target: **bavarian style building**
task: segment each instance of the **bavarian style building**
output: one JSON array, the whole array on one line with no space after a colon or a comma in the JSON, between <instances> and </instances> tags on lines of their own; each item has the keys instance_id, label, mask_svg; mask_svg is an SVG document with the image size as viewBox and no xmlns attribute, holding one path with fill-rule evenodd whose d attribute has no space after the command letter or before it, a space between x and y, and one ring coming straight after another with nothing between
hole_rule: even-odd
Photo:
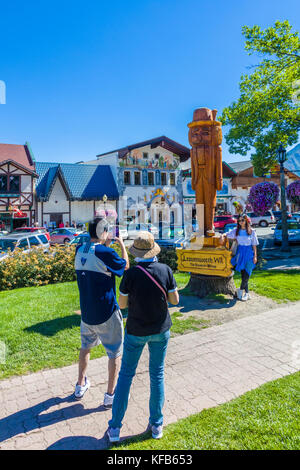
<instances>
[{"instance_id":1,"label":"bavarian style building","mask_svg":"<svg viewBox=\"0 0 300 470\"><path fill-rule=\"evenodd\" d=\"M10 231L23 225L29 226L33 224L35 219L35 196L34 189L37 176L34 158L28 143L24 145L0 144L0 224L1 228Z\"/></svg>"}]
</instances>

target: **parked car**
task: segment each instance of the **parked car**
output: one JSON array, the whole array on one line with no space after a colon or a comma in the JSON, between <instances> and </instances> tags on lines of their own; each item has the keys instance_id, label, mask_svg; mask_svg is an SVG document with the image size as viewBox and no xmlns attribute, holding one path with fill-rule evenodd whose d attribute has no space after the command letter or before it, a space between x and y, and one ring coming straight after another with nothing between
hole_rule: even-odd
<instances>
[{"instance_id":1,"label":"parked car","mask_svg":"<svg viewBox=\"0 0 300 470\"><path fill-rule=\"evenodd\" d=\"M67 244L71 241L82 232L77 229L73 228L58 228L51 232L50 237L50 244Z\"/></svg>"},{"instance_id":2,"label":"parked car","mask_svg":"<svg viewBox=\"0 0 300 470\"><path fill-rule=\"evenodd\" d=\"M186 232L182 225L171 225L168 227L163 227L162 232L162 237L155 240L158 245L162 247L171 248L179 248L183 247L186 241Z\"/></svg>"},{"instance_id":3,"label":"parked car","mask_svg":"<svg viewBox=\"0 0 300 470\"><path fill-rule=\"evenodd\" d=\"M127 230L129 239L135 239L138 235L140 230L141 231L148 231L152 233L155 239L158 235L159 231L157 227L153 224L149 223L150 224L145 223L141 223L139 224L135 222L132 222L132 223L128 225L128 229Z\"/></svg>"},{"instance_id":4,"label":"parked car","mask_svg":"<svg viewBox=\"0 0 300 470\"><path fill-rule=\"evenodd\" d=\"M46 228L42 227L21 227L14 229L11 233L11 234L30 233L36 232L45 234L48 240L50 240L50 235Z\"/></svg>"},{"instance_id":5,"label":"parked car","mask_svg":"<svg viewBox=\"0 0 300 470\"><path fill-rule=\"evenodd\" d=\"M276 223L281 220L282 216L282 211L272 211L273 214L275 218L276 222ZM287 212L287 218L289 219L293 218L293 215L289 212Z\"/></svg>"},{"instance_id":6,"label":"parked car","mask_svg":"<svg viewBox=\"0 0 300 470\"><path fill-rule=\"evenodd\" d=\"M232 224L236 223L236 221L233 217L232 215L221 215L223 216L218 216L214 217L214 226L216 230L222 230L228 224Z\"/></svg>"},{"instance_id":7,"label":"parked car","mask_svg":"<svg viewBox=\"0 0 300 470\"><path fill-rule=\"evenodd\" d=\"M292 218L298 220L296 221L300 222L300 212L295 212L291 214Z\"/></svg>"},{"instance_id":8,"label":"parked car","mask_svg":"<svg viewBox=\"0 0 300 470\"><path fill-rule=\"evenodd\" d=\"M237 227L237 223L234 223L230 224L226 224L226 225L223 230L223 233L226 233L233 229L236 229Z\"/></svg>"},{"instance_id":9,"label":"parked car","mask_svg":"<svg viewBox=\"0 0 300 470\"><path fill-rule=\"evenodd\" d=\"M83 233L76 236L76 237L71 240L69 244L72 245L76 245L86 243L90 241L90 235L87 233Z\"/></svg>"},{"instance_id":10,"label":"parked car","mask_svg":"<svg viewBox=\"0 0 300 470\"><path fill-rule=\"evenodd\" d=\"M250 217L252 225L254 226L267 227L271 224L277 223L276 222L276 220L271 210L266 212L263 216L261 216L252 212L247 213L247 216Z\"/></svg>"},{"instance_id":11,"label":"parked car","mask_svg":"<svg viewBox=\"0 0 300 470\"><path fill-rule=\"evenodd\" d=\"M181 248L184 246L186 239L185 241L185 237L181 237L177 238L178 237L171 239L157 239L155 240L158 245L165 248Z\"/></svg>"},{"instance_id":12,"label":"parked car","mask_svg":"<svg viewBox=\"0 0 300 470\"><path fill-rule=\"evenodd\" d=\"M300 243L300 221L299 223L296 219L292 219L288 221L288 235L289 243ZM283 222L279 221L274 230L274 244L279 246L282 242L282 223Z\"/></svg>"},{"instance_id":13,"label":"parked car","mask_svg":"<svg viewBox=\"0 0 300 470\"><path fill-rule=\"evenodd\" d=\"M0 261L8 257L10 252L11 253L17 248L24 250L25 254L35 248L39 248L46 252L49 250L50 245L48 240L45 234L37 233L33 235L27 234L20 234L8 235L0 238Z\"/></svg>"}]
</instances>

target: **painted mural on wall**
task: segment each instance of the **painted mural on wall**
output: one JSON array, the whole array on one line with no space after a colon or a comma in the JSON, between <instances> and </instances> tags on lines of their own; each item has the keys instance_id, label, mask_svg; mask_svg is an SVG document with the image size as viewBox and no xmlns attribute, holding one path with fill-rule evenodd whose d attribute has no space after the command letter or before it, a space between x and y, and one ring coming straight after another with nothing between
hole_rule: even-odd
<instances>
[{"instance_id":1,"label":"painted mural on wall","mask_svg":"<svg viewBox=\"0 0 300 470\"><path fill-rule=\"evenodd\" d=\"M227 195L229 191L229 187L227 182L223 180L223 185L221 190L217 191L217 195Z\"/></svg>"},{"instance_id":2,"label":"painted mural on wall","mask_svg":"<svg viewBox=\"0 0 300 470\"><path fill-rule=\"evenodd\" d=\"M195 195L195 191L192 188L191 182L191 178L187 178L189 179L186 179L186 182L184 190L184 194L187 196L193 196ZM228 195L229 193L229 187L228 182L227 182L223 180L223 186L221 190L217 191L217 196L224 195Z\"/></svg>"},{"instance_id":3,"label":"painted mural on wall","mask_svg":"<svg viewBox=\"0 0 300 470\"><path fill-rule=\"evenodd\" d=\"M159 159L154 156L148 156L148 158L143 158L143 152L137 149L133 149L131 154L126 156L123 161L120 161L120 166L123 167L155 168L170 170L174 170L178 168L180 161L179 157L175 154L171 155L166 154L164 155L159 154Z\"/></svg>"},{"instance_id":4,"label":"painted mural on wall","mask_svg":"<svg viewBox=\"0 0 300 470\"><path fill-rule=\"evenodd\" d=\"M190 195L195 195L195 191L192 188L191 180L190 178L187 182L186 189L187 194Z\"/></svg>"}]
</instances>

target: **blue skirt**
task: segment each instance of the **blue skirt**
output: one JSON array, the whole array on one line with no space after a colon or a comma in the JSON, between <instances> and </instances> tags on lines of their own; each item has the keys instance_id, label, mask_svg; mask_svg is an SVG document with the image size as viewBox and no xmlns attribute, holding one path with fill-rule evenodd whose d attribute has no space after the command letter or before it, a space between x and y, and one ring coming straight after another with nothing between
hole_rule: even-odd
<instances>
[{"instance_id":1,"label":"blue skirt","mask_svg":"<svg viewBox=\"0 0 300 470\"><path fill-rule=\"evenodd\" d=\"M246 246L240 245L238 245L236 255L231 259L231 263L235 270L241 272L242 270L246 270L250 277L252 271L256 266L254 262L253 261L254 254L253 249L251 245Z\"/></svg>"}]
</instances>

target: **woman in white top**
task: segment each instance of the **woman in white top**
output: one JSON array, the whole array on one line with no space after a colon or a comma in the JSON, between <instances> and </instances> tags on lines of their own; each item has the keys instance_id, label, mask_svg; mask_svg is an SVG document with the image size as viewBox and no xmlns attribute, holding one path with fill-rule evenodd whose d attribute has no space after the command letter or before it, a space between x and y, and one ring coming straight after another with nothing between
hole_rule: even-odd
<instances>
[{"instance_id":1,"label":"woman in white top","mask_svg":"<svg viewBox=\"0 0 300 470\"><path fill-rule=\"evenodd\" d=\"M237 292L238 299L245 301L250 298L248 291L248 282L252 272L257 262L257 245L259 244L255 230L251 228L251 223L249 218L245 215L240 215L237 222L237 228L232 230L222 236L231 239L235 239L238 243L236 254L232 259L231 262L235 269L237 271L241 272L242 280L240 288Z\"/></svg>"}]
</instances>

